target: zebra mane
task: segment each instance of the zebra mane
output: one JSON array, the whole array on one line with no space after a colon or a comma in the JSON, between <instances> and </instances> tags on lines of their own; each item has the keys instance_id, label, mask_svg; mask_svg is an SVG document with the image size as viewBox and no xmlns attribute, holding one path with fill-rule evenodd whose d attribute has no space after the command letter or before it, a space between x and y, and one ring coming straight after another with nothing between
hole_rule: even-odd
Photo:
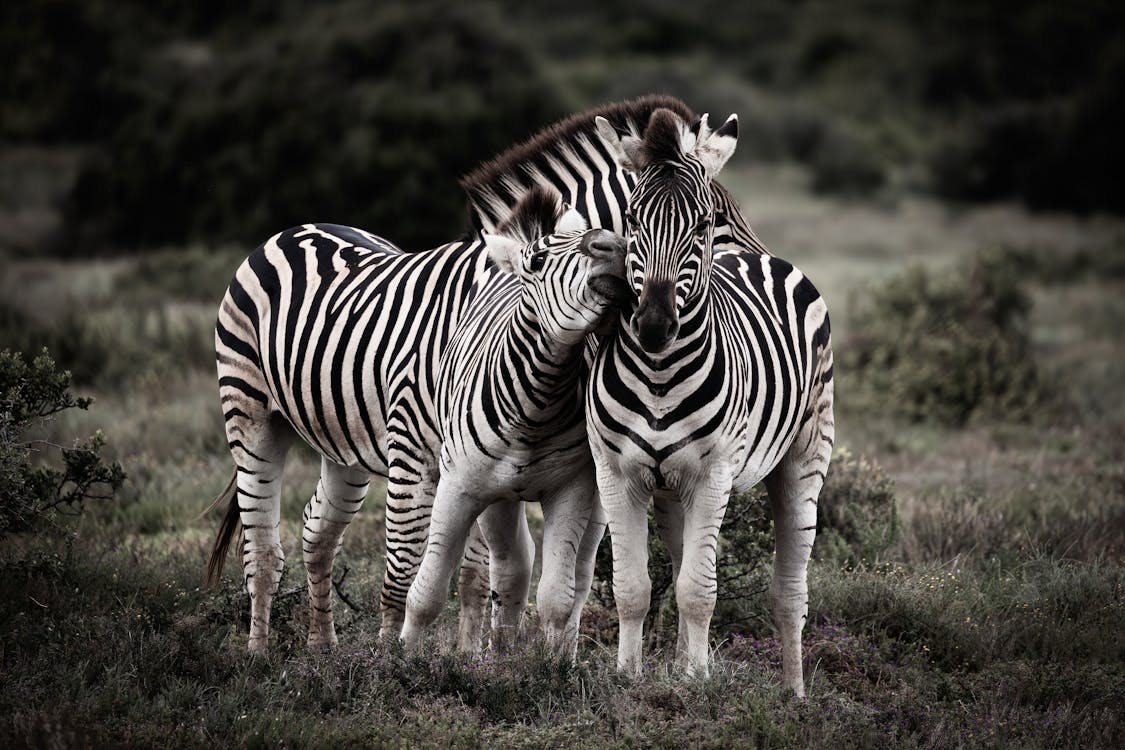
<instances>
[{"instance_id":1,"label":"zebra mane","mask_svg":"<svg viewBox=\"0 0 1125 750\"><path fill-rule=\"evenodd\" d=\"M573 115L541 130L529 139L508 149L463 177L458 183L468 196L469 210L473 229L479 232L482 227L482 216L489 216L497 223L504 219L529 186L537 182L533 177L537 174L549 176L555 173L554 164L585 164L583 151L593 149L612 161L596 132L594 121L597 116L604 117L621 134L639 137L655 111L664 109L690 123L695 116L688 106L674 97L662 95L649 95L639 98L613 103Z\"/></svg>"},{"instance_id":2,"label":"zebra mane","mask_svg":"<svg viewBox=\"0 0 1125 750\"><path fill-rule=\"evenodd\" d=\"M561 198L555 191L541 186L533 186L520 200L511 214L497 228L496 233L518 241L525 245L529 244L540 238L553 233L563 210Z\"/></svg>"},{"instance_id":3,"label":"zebra mane","mask_svg":"<svg viewBox=\"0 0 1125 750\"><path fill-rule=\"evenodd\" d=\"M644 131L643 140L641 147L645 163L677 161L683 157L684 151L682 141L684 124L688 121L682 120L673 112L665 108L660 108L653 112Z\"/></svg>"}]
</instances>

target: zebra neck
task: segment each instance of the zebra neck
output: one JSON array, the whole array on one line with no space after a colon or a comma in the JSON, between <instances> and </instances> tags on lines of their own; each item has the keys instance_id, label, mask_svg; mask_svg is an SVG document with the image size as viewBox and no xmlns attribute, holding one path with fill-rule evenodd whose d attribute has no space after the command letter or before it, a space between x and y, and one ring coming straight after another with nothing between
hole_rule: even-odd
<instances>
[{"instance_id":1,"label":"zebra neck","mask_svg":"<svg viewBox=\"0 0 1125 750\"><path fill-rule=\"evenodd\" d=\"M548 333L527 304L521 303L507 323L494 360L499 366L494 369L498 392L506 396L509 420L532 429L539 427L544 428L581 417L580 400L575 397L581 380L584 335L578 335L573 343L559 340Z\"/></svg>"}]
</instances>

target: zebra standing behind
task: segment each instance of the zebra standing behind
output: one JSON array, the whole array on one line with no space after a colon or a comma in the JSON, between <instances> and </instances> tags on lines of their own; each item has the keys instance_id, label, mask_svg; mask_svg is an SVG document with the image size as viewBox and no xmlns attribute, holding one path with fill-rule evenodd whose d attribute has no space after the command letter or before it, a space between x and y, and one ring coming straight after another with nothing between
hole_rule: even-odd
<instances>
[{"instance_id":1,"label":"zebra standing behind","mask_svg":"<svg viewBox=\"0 0 1125 750\"><path fill-rule=\"evenodd\" d=\"M251 600L250 652L266 651L271 603L281 578L284 557L280 537L281 485L287 452L294 439L301 438L322 456L321 477L305 510L302 541L310 599L309 646L331 646L337 642L332 613L332 565L350 521L360 509L372 475L387 476L386 524L387 560L381 598L382 636L398 636L403 621L406 595L425 546L436 476L437 432L433 394L441 356L467 306L474 283L489 262L483 239L466 239L424 252L406 254L386 240L361 230L328 224L309 224L281 232L252 252L238 269L221 304L215 329L218 379L227 439L237 471L219 500L232 492L209 562L209 578L220 573L229 546L241 524L244 581ZM479 649L481 612L488 598L491 574L493 607L511 621L525 610L534 552L520 502L494 505L480 520L513 537L502 541L486 574L479 536L462 569L462 625L458 643L466 650Z\"/></svg>"},{"instance_id":2,"label":"zebra standing behind","mask_svg":"<svg viewBox=\"0 0 1125 750\"><path fill-rule=\"evenodd\" d=\"M585 220L572 209L559 217L557 195L538 186L529 191L497 235L485 235L490 255L501 271L481 279L472 302L444 356L438 381L437 410L442 433L439 482L433 506L429 539L421 566L409 593L402 639L412 645L440 612L467 533L479 514L495 501L541 500L544 515L543 574L536 601L549 649L559 656L575 657L580 613L592 580L594 557L606 525L598 507L584 412L587 338L608 316L616 301L629 294L624 284L624 239L600 228L588 231ZM514 623L494 623L494 632L509 632Z\"/></svg>"},{"instance_id":3,"label":"zebra standing behind","mask_svg":"<svg viewBox=\"0 0 1125 750\"><path fill-rule=\"evenodd\" d=\"M815 533L817 500L828 467L834 435L832 361L828 308L810 281L789 263L771 256L736 252L714 253L712 246L717 218L712 180L733 152L738 138L735 115L713 132L704 117L690 125L672 111L657 110L640 137L621 134L602 117L596 122L601 139L623 168L637 176L626 215L629 231L626 270L638 305L599 349L591 375L587 411L598 485L612 540L614 593L620 621L619 669L640 672L642 625L649 606L651 585L647 570L647 505L655 495L662 531L676 565L675 590L680 619L680 657L695 674L708 673L708 631L716 600L716 546L729 495L765 481L773 514L776 552L770 598L783 649L783 687L803 696L801 634L807 614L807 566Z\"/></svg>"}]
</instances>

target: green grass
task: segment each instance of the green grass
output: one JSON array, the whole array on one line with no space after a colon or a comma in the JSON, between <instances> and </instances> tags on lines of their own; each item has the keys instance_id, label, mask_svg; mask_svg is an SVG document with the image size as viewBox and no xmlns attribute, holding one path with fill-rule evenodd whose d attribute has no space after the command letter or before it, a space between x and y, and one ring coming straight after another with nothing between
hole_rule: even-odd
<instances>
[{"instance_id":1,"label":"green grass","mask_svg":"<svg viewBox=\"0 0 1125 750\"><path fill-rule=\"evenodd\" d=\"M645 677L625 680L615 670L615 615L595 603L588 604L577 666L553 663L530 637L515 654L470 658L448 653L457 603L451 602L432 640L417 654L378 640L377 594L382 574L382 492L375 488L346 540L337 571L349 570L344 589L359 610L336 604L340 647L330 655L306 652L307 616L299 541L300 512L315 484L319 461L309 450L294 450L285 481L282 535L287 560L268 658L245 655L248 604L233 563L215 592L199 587L218 517L198 518L229 473L209 348L215 301L238 260L232 251L212 257L198 249L100 262L11 264L0 281L6 302L46 331L76 337L75 361L102 363L76 392L96 395L94 407L48 424L45 436L57 440L103 428L110 442L105 453L124 464L131 478L116 502L90 506L83 518L54 532L9 536L0 550L0 741L5 746L461 746L944 747L1122 747L1121 705L1125 703L1125 476L1119 454L1125 433L1125 310L1116 259L1125 227L1111 221L1032 216L1005 206L955 212L917 200L879 206L810 197L802 172L728 174L765 242L808 272L830 300L838 353L847 347L850 311L864 293L912 263L940 271L997 245L1023 248L1039 260L1024 282L1033 302L1028 321L1032 354L1051 395L1035 413L1015 419L988 413L957 427L908 420L849 396L851 373L838 371L838 444L850 451L830 480L852 508L894 493L896 533L822 537L810 573L810 619L805 631L807 702L780 694L780 654L763 592L723 603L713 635L715 666L710 680L687 679L673 667L669 652L675 612L663 610L647 640ZM888 524L883 504L841 523ZM1043 258L1054 252L1082 257L1083 271Z\"/></svg>"}]
</instances>

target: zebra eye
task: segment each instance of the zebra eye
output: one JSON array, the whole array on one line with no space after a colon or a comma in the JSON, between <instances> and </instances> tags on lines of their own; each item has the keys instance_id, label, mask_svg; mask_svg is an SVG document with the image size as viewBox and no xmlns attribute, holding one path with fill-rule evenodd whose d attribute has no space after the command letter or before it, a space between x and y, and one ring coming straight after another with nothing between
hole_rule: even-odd
<instances>
[{"instance_id":1,"label":"zebra eye","mask_svg":"<svg viewBox=\"0 0 1125 750\"><path fill-rule=\"evenodd\" d=\"M626 225L630 231L636 231L639 227L638 221L635 216L630 212L626 212L625 217Z\"/></svg>"},{"instance_id":2,"label":"zebra eye","mask_svg":"<svg viewBox=\"0 0 1125 750\"><path fill-rule=\"evenodd\" d=\"M542 270L545 264L547 253L545 250L532 255L529 261L529 268L531 272L536 273Z\"/></svg>"},{"instance_id":3,"label":"zebra eye","mask_svg":"<svg viewBox=\"0 0 1125 750\"><path fill-rule=\"evenodd\" d=\"M704 235L707 231L709 227L710 223L709 218L702 218L695 228L695 233L699 235Z\"/></svg>"}]
</instances>

